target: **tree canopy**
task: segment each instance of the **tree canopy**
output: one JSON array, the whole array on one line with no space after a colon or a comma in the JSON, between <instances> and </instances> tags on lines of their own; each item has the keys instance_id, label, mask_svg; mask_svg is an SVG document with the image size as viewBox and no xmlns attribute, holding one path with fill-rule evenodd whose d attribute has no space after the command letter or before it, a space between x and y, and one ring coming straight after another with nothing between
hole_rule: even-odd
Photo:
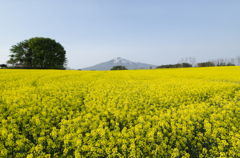
<instances>
[{"instance_id":1,"label":"tree canopy","mask_svg":"<svg viewBox=\"0 0 240 158\"><path fill-rule=\"evenodd\" d=\"M115 66L110 70L126 70L128 69L124 66Z\"/></svg>"},{"instance_id":2,"label":"tree canopy","mask_svg":"<svg viewBox=\"0 0 240 158\"><path fill-rule=\"evenodd\" d=\"M1 69L2 68L6 68L8 66L5 64L0 64Z\"/></svg>"},{"instance_id":3,"label":"tree canopy","mask_svg":"<svg viewBox=\"0 0 240 158\"><path fill-rule=\"evenodd\" d=\"M10 50L11 53L9 63L13 65L19 64L21 67L34 68L63 68L67 60L65 54L66 56L66 52L61 44L52 39L48 38L39 37L35 37L28 40L25 40L12 46Z\"/></svg>"},{"instance_id":4,"label":"tree canopy","mask_svg":"<svg viewBox=\"0 0 240 158\"><path fill-rule=\"evenodd\" d=\"M209 67L214 66L216 65L212 62L208 61L209 62L205 62L197 63L198 67Z\"/></svg>"},{"instance_id":5,"label":"tree canopy","mask_svg":"<svg viewBox=\"0 0 240 158\"><path fill-rule=\"evenodd\" d=\"M192 67L192 65L188 63L179 63L177 64L176 64L171 65L173 64L166 65L162 65L155 68L177 68L188 67Z\"/></svg>"}]
</instances>

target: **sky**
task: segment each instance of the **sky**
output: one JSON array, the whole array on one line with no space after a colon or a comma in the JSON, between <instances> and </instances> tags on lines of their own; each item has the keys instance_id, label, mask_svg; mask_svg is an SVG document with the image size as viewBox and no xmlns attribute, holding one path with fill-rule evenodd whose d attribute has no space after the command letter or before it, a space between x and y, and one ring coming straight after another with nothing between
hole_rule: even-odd
<instances>
[{"instance_id":1,"label":"sky","mask_svg":"<svg viewBox=\"0 0 240 158\"><path fill-rule=\"evenodd\" d=\"M196 1L190 0L92 0L20 0L0 0L0 64L5 63L9 58L11 47L24 40L36 37L44 37L53 39L64 47L68 61L68 67L74 69L79 69L90 66L119 57L135 62L140 62L157 65L170 64L178 63L182 58L191 57L195 57L198 63L214 59L223 58L234 58L240 55L240 0L200 0Z\"/></svg>"}]
</instances>

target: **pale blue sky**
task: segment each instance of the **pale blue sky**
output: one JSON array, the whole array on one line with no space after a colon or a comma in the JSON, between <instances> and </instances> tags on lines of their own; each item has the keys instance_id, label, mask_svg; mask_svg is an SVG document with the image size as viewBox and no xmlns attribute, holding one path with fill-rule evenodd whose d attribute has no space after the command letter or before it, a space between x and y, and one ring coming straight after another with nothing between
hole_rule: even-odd
<instances>
[{"instance_id":1,"label":"pale blue sky","mask_svg":"<svg viewBox=\"0 0 240 158\"><path fill-rule=\"evenodd\" d=\"M61 44L66 50L68 61L68 67L77 69L90 66L119 57L136 62L140 62L157 65L178 63L181 58L190 57L194 57L200 62L220 58L232 58L240 55L240 0L133 0L40 0L0 0L0 64L6 62L9 58L9 50L11 46L26 39L34 37L46 37L54 39Z\"/></svg>"}]
</instances>

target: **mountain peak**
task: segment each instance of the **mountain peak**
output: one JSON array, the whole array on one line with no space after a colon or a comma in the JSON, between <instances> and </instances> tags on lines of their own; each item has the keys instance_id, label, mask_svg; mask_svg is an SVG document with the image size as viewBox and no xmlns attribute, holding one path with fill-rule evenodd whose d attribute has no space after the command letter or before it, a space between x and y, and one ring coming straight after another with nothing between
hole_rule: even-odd
<instances>
[{"instance_id":1,"label":"mountain peak","mask_svg":"<svg viewBox=\"0 0 240 158\"><path fill-rule=\"evenodd\" d=\"M137 62L134 62L124 59L120 57L116 57L118 58L115 58L109 61L98 64L90 67L84 68L81 70L109 70L114 66L124 66L128 69L149 69L150 67L155 68L156 66L154 65Z\"/></svg>"},{"instance_id":2,"label":"mountain peak","mask_svg":"<svg viewBox=\"0 0 240 158\"><path fill-rule=\"evenodd\" d=\"M118 57L114 59L122 60L122 58L120 57Z\"/></svg>"},{"instance_id":3,"label":"mountain peak","mask_svg":"<svg viewBox=\"0 0 240 158\"><path fill-rule=\"evenodd\" d=\"M115 58L109 61L113 61L115 63L122 63L127 62L127 60L120 57L116 57L118 58Z\"/></svg>"}]
</instances>

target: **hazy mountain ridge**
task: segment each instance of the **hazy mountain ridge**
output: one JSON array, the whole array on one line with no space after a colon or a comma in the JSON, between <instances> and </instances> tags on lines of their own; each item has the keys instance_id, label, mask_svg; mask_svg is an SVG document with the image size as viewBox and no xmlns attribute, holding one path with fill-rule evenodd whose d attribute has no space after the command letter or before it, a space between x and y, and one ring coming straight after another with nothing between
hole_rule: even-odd
<instances>
[{"instance_id":1,"label":"hazy mountain ridge","mask_svg":"<svg viewBox=\"0 0 240 158\"><path fill-rule=\"evenodd\" d=\"M156 68L156 65L148 64L137 62L133 62L126 59L124 59L120 57L118 57L106 62L100 63L96 65L84 68L81 70L109 70L114 66L124 66L128 69L150 69L150 67L155 68Z\"/></svg>"}]
</instances>

